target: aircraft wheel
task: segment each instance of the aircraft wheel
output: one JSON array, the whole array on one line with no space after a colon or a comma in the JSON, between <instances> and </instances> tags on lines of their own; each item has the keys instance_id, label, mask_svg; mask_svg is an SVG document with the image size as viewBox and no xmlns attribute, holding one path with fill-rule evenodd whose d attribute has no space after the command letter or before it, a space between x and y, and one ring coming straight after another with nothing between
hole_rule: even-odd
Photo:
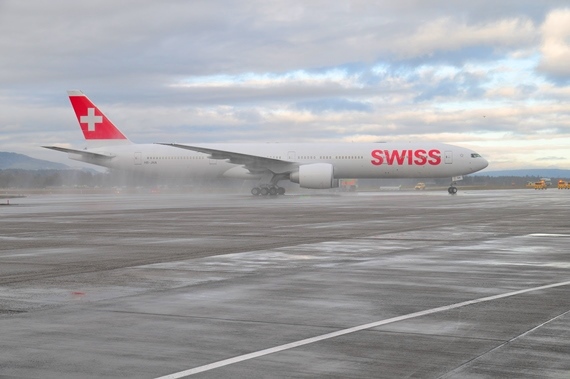
<instances>
[{"instance_id":1,"label":"aircraft wheel","mask_svg":"<svg viewBox=\"0 0 570 379\"><path fill-rule=\"evenodd\" d=\"M285 193L285 188L281 187L278 187L278 195L284 195Z\"/></svg>"},{"instance_id":2,"label":"aircraft wheel","mask_svg":"<svg viewBox=\"0 0 570 379\"><path fill-rule=\"evenodd\" d=\"M253 189L252 187L251 194L255 196L259 196L260 194L260 188L256 187L254 187Z\"/></svg>"},{"instance_id":3,"label":"aircraft wheel","mask_svg":"<svg viewBox=\"0 0 570 379\"><path fill-rule=\"evenodd\" d=\"M264 187L263 186L260 190L260 194L263 196L267 196L269 193L269 192L268 188Z\"/></svg>"},{"instance_id":4,"label":"aircraft wheel","mask_svg":"<svg viewBox=\"0 0 570 379\"><path fill-rule=\"evenodd\" d=\"M458 191L456 187L452 186L451 185L448 189L448 193L452 195L455 195L457 192Z\"/></svg>"},{"instance_id":5,"label":"aircraft wheel","mask_svg":"<svg viewBox=\"0 0 570 379\"><path fill-rule=\"evenodd\" d=\"M278 192L277 188L276 187L273 187L269 188L269 195L274 196L276 196Z\"/></svg>"}]
</instances>

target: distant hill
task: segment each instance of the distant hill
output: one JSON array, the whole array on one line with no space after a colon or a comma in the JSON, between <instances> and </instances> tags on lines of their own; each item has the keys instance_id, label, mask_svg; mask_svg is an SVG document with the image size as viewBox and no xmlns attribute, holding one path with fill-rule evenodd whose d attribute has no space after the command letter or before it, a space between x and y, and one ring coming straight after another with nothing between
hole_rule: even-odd
<instances>
[{"instance_id":1,"label":"distant hill","mask_svg":"<svg viewBox=\"0 0 570 379\"><path fill-rule=\"evenodd\" d=\"M570 178L570 170L560 169L520 169L518 170L511 170L489 171L485 171L476 173L470 175L477 176L504 177L504 176L521 177L535 177L558 178Z\"/></svg>"},{"instance_id":2,"label":"distant hill","mask_svg":"<svg viewBox=\"0 0 570 379\"><path fill-rule=\"evenodd\" d=\"M8 152L0 152L0 169L13 169L36 170L58 170L69 169L69 166L64 164L51 162L49 161L32 158L26 155Z\"/></svg>"}]
</instances>

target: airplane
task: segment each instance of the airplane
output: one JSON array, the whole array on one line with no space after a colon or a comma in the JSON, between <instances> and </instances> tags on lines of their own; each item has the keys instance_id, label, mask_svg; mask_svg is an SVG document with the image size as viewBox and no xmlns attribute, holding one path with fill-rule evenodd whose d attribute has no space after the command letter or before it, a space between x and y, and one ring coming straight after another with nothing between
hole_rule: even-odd
<instances>
[{"instance_id":1,"label":"airplane","mask_svg":"<svg viewBox=\"0 0 570 379\"><path fill-rule=\"evenodd\" d=\"M42 146L49 149L68 153L68 158L116 170L125 170L135 173L167 176L178 178L186 176L190 178L231 178L256 180L260 183L252 188L251 193L256 196L285 195L285 188L278 186L278 181L287 180L309 189L328 189L338 187L340 179L431 178L459 177L484 169L489 164L481 155L469 149L442 143L425 142L411 143L240 143L193 144L169 143L137 144L130 141L99 109L82 91L72 90L67 93L88 147L84 149L75 149L56 146ZM457 194L453 181L447 191L451 194Z\"/></svg>"}]
</instances>

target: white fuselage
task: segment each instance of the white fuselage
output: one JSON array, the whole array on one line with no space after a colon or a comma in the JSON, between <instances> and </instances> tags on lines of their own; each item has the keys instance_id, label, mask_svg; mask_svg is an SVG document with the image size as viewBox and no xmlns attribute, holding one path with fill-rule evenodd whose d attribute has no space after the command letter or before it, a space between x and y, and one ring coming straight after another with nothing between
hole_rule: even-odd
<instances>
[{"instance_id":1,"label":"white fuselage","mask_svg":"<svg viewBox=\"0 0 570 379\"><path fill-rule=\"evenodd\" d=\"M334 166L334 179L351 178L425 178L450 177L469 174L481 170L488 165L487 161L473 151L465 148L439 143L338 143L334 144L312 143L252 143L248 144L192 144L197 146L289 162L297 166L315 163L328 163ZM224 159L211 159L211 155L173 147L155 144L127 144L95 148L88 151L114 156L110 159L97 159L70 153L69 158L114 169L133 171L142 174L179 177L206 178L229 177L248 179L260 179L261 175L249 173L242 165L230 163Z\"/></svg>"}]
</instances>

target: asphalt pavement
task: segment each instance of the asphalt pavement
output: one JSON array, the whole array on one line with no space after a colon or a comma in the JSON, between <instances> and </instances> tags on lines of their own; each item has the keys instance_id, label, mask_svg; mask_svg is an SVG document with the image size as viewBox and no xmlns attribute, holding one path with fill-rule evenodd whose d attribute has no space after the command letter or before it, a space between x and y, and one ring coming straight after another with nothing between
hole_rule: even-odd
<instances>
[{"instance_id":1,"label":"asphalt pavement","mask_svg":"<svg viewBox=\"0 0 570 379\"><path fill-rule=\"evenodd\" d=\"M37 195L10 200L10 205L0 208L0 378L256 378L570 378L570 190L461 191L455 197L443 192L311 193L262 198L239 194Z\"/></svg>"}]
</instances>

